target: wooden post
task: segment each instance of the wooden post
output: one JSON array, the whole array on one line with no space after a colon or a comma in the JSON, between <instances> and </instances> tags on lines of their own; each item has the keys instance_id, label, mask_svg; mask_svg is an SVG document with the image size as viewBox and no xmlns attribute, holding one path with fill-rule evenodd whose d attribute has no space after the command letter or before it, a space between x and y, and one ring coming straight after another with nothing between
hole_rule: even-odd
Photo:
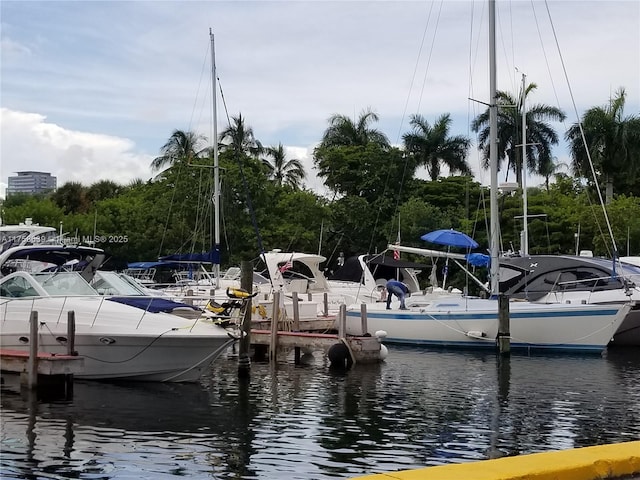
<instances>
[{"instance_id":1,"label":"wooden post","mask_svg":"<svg viewBox=\"0 0 640 480\"><path fill-rule=\"evenodd\" d=\"M292 292L293 306L293 315L294 319L293 324L293 332L300 332L300 324L299 303L298 292ZM294 349L294 363L299 366L300 363L300 346L295 346Z\"/></svg>"},{"instance_id":2,"label":"wooden post","mask_svg":"<svg viewBox=\"0 0 640 480\"><path fill-rule=\"evenodd\" d=\"M362 335L366 335L368 333L367 314L367 308L365 303L361 303L361 323Z\"/></svg>"},{"instance_id":3,"label":"wooden post","mask_svg":"<svg viewBox=\"0 0 640 480\"><path fill-rule=\"evenodd\" d=\"M37 359L38 351L38 311L32 311L30 315L29 357L27 364L27 384L28 388L33 389L37 387L38 371Z\"/></svg>"},{"instance_id":4,"label":"wooden post","mask_svg":"<svg viewBox=\"0 0 640 480\"><path fill-rule=\"evenodd\" d=\"M76 329L75 318L75 311L68 311L67 328L67 354L70 356L76 356L77 352L75 350L75 333ZM65 375L65 393L67 398L71 398L73 394L73 374Z\"/></svg>"},{"instance_id":5,"label":"wooden post","mask_svg":"<svg viewBox=\"0 0 640 480\"><path fill-rule=\"evenodd\" d=\"M193 290L189 289L186 293L186 297L184 301L184 303L188 304L189 305L193 305Z\"/></svg>"},{"instance_id":6,"label":"wooden post","mask_svg":"<svg viewBox=\"0 0 640 480\"><path fill-rule=\"evenodd\" d=\"M67 330L67 354L70 356L75 356L78 354L75 350L75 332L76 328L75 323L75 311L68 311Z\"/></svg>"},{"instance_id":7,"label":"wooden post","mask_svg":"<svg viewBox=\"0 0 640 480\"><path fill-rule=\"evenodd\" d=\"M270 361L276 361L277 348L278 322L280 315L280 291L275 291L273 297L273 310L271 322L271 331L270 344L269 355Z\"/></svg>"},{"instance_id":8,"label":"wooden post","mask_svg":"<svg viewBox=\"0 0 640 480\"><path fill-rule=\"evenodd\" d=\"M293 331L300 331L300 323L299 302L298 293L296 292L292 292L293 308L293 316L294 320L293 325Z\"/></svg>"},{"instance_id":9,"label":"wooden post","mask_svg":"<svg viewBox=\"0 0 640 480\"><path fill-rule=\"evenodd\" d=\"M339 311L338 326L338 338L342 339L346 337L346 305L341 303Z\"/></svg>"},{"instance_id":10,"label":"wooden post","mask_svg":"<svg viewBox=\"0 0 640 480\"><path fill-rule=\"evenodd\" d=\"M300 300L298 297L298 292L293 292L293 332L300 332ZM300 347L293 347L293 361L296 365L300 365Z\"/></svg>"},{"instance_id":11,"label":"wooden post","mask_svg":"<svg viewBox=\"0 0 640 480\"><path fill-rule=\"evenodd\" d=\"M243 313L239 344L238 373L240 377L245 377L249 376L251 363L249 354L250 346L250 342L252 299L248 298L244 300ZM252 291L253 285L253 271L251 262L243 261L241 264L241 288L247 291Z\"/></svg>"},{"instance_id":12,"label":"wooden post","mask_svg":"<svg viewBox=\"0 0 640 480\"><path fill-rule=\"evenodd\" d=\"M497 341L499 353L503 355L510 355L510 327L509 304L509 298L504 294L498 294L498 330Z\"/></svg>"},{"instance_id":13,"label":"wooden post","mask_svg":"<svg viewBox=\"0 0 640 480\"><path fill-rule=\"evenodd\" d=\"M326 318L328 315L328 293L326 292L324 292L323 299L323 314Z\"/></svg>"}]
</instances>

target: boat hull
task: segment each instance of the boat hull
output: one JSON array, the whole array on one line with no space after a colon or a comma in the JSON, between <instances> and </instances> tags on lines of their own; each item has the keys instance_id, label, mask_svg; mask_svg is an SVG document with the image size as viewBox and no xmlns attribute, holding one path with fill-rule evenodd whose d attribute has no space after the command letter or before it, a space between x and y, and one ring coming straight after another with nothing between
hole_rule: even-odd
<instances>
[{"instance_id":1,"label":"boat hull","mask_svg":"<svg viewBox=\"0 0 640 480\"><path fill-rule=\"evenodd\" d=\"M380 330L386 331L386 343L430 345L464 348L494 348L498 331L498 301L487 299L460 299L454 297L420 307L414 307L408 310L388 310L367 305L367 331L372 334ZM614 305L534 305L528 302L510 302L509 313L511 348L601 352L606 346L618 329L631 306L626 304ZM360 305L347 308L347 334L362 334Z\"/></svg>"},{"instance_id":2,"label":"boat hull","mask_svg":"<svg viewBox=\"0 0 640 480\"><path fill-rule=\"evenodd\" d=\"M5 302L0 308L0 348L28 351L30 347L30 317L32 309L38 312L38 352L67 354L68 332L67 320L69 311L74 311L75 319L74 351L84 358L84 370L75 377L84 379L101 380L125 379L129 380L163 382L196 382L208 370L212 362L221 355L234 340L225 330L204 319L188 320L174 315L145 313L133 314L134 308L112 302L80 298L43 298L35 301L27 300Z\"/></svg>"}]
</instances>

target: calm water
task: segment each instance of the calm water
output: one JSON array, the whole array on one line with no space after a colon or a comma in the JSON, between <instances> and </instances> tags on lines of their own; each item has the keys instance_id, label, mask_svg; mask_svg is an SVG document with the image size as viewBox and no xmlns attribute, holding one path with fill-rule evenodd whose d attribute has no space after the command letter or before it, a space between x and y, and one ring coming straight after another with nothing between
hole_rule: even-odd
<instances>
[{"instance_id":1,"label":"calm water","mask_svg":"<svg viewBox=\"0 0 640 480\"><path fill-rule=\"evenodd\" d=\"M37 479L154 479L176 477L219 479L314 479L345 478L379 472L640 439L640 350L611 351L607 356L514 356L503 362L490 353L464 353L391 346L386 363L374 366L359 366L343 375L330 371L322 358L317 358L308 366L253 364L249 382L237 379L237 359L230 355L220 360L200 385L76 383L72 401L45 402L7 391L2 392L1 477Z\"/></svg>"}]
</instances>

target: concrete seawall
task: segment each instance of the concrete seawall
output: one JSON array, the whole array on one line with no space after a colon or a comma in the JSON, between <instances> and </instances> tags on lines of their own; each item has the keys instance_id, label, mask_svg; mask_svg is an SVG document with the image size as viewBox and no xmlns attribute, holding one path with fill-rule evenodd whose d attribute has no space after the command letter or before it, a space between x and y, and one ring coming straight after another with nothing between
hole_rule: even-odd
<instances>
[{"instance_id":1,"label":"concrete seawall","mask_svg":"<svg viewBox=\"0 0 640 480\"><path fill-rule=\"evenodd\" d=\"M640 440L623 443L532 454L482 461L431 467L357 477L357 480L530 480L597 480L623 478L640 473Z\"/></svg>"}]
</instances>

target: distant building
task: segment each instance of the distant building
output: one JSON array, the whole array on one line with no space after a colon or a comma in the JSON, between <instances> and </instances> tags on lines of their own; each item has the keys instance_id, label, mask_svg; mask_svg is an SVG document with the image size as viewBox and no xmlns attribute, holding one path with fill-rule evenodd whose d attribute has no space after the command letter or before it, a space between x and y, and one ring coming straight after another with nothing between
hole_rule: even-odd
<instances>
[{"instance_id":1,"label":"distant building","mask_svg":"<svg viewBox=\"0 0 640 480\"><path fill-rule=\"evenodd\" d=\"M24 171L22 172L16 172L18 176L12 176L8 177L7 195L15 193L22 193L35 194L48 192L56 189L57 185L57 178L49 173L47 172Z\"/></svg>"}]
</instances>

